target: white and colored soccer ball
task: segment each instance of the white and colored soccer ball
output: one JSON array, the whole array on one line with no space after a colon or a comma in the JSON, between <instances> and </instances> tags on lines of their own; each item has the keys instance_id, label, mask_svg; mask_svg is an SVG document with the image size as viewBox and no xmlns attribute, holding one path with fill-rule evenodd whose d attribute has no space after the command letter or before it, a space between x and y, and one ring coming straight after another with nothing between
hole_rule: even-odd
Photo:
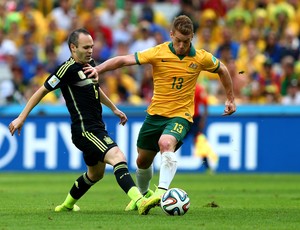
<instances>
[{"instance_id":1,"label":"white and colored soccer ball","mask_svg":"<svg viewBox=\"0 0 300 230\"><path fill-rule=\"evenodd\" d=\"M177 215L180 216L184 215L188 210L190 206L190 198L189 198L187 193L183 190L178 188L171 188L165 192L161 199L160 206L164 213L168 215L175 216Z\"/></svg>"}]
</instances>

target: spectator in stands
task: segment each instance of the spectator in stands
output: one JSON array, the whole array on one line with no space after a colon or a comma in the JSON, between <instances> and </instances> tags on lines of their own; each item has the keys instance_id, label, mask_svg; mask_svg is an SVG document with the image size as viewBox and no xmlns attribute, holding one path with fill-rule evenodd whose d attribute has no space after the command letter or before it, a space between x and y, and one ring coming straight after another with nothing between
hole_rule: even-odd
<instances>
[{"instance_id":1,"label":"spectator in stands","mask_svg":"<svg viewBox=\"0 0 300 230\"><path fill-rule=\"evenodd\" d=\"M100 7L100 1L92 0L78 0L76 6L76 14L80 21L85 22L90 16L90 14L96 14L99 16L101 11L104 9ZM102 0L101 2L103 2Z\"/></svg>"},{"instance_id":2,"label":"spectator in stands","mask_svg":"<svg viewBox=\"0 0 300 230\"><path fill-rule=\"evenodd\" d=\"M58 28L64 30L67 34L72 28L72 21L75 16L76 18L76 12L72 6L72 0L60 0L58 1L59 5L58 6L52 9L48 16L48 21L53 20L54 20Z\"/></svg>"},{"instance_id":3,"label":"spectator in stands","mask_svg":"<svg viewBox=\"0 0 300 230\"><path fill-rule=\"evenodd\" d=\"M136 105L141 104L141 99L138 95L138 87L136 82L134 78L128 74L122 69L117 69L112 71L105 74L105 81L110 97L114 103L119 104L134 104Z\"/></svg>"},{"instance_id":4,"label":"spectator in stands","mask_svg":"<svg viewBox=\"0 0 300 230\"><path fill-rule=\"evenodd\" d=\"M279 36L282 36L284 33L286 28L291 27L289 28L293 28L293 22L295 13L293 7L289 4L285 2L278 2L273 8L270 13L270 15L272 26L272 30L276 32Z\"/></svg>"},{"instance_id":5,"label":"spectator in stands","mask_svg":"<svg viewBox=\"0 0 300 230\"><path fill-rule=\"evenodd\" d=\"M5 63L9 65L11 64L10 59L17 56L18 52L16 44L11 40L6 37L6 34L4 30L0 28L0 61L1 63Z\"/></svg>"},{"instance_id":6,"label":"spectator in stands","mask_svg":"<svg viewBox=\"0 0 300 230\"><path fill-rule=\"evenodd\" d=\"M281 43L281 60L286 56L292 56L296 61L299 57L300 53L300 41L296 33L292 28L288 27L287 27L284 32L283 37L281 40L280 45Z\"/></svg>"},{"instance_id":7,"label":"spectator in stands","mask_svg":"<svg viewBox=\"0 0 300 230\"><path fill-rule=\"evenodd\" d=\"M18 66L15 63L11 68L11 72L12 76L11 78L0 81L0 104L8 104L15 103L22 104L26 102L26 100L24 97L24 93L26 88L24 84L23 83L23 76L22 69Z\"/></svg>"},{"instance_id":8,"label":"spectator in stands","mask_svg":"<svg viewBox=\"0 0 300 230\"><path fill-rule=\"evenodd\" d=\"M48 29L47 34L47 38L51 37L52 41L53 39L53 44L55 48L59 46L62 42L63 43L67 36L67 31L58 27L58 26L55 19L50 16L48 16L47 21ZM44 46L46 46L45 42L47 42L47 40L41 44Z\"/></svg>"},{"instance_id":9,"label":"spectator in stands","mask_svg":"<svg viewBox=\"0 0 300 230\"><path fill-rule=\"evenodd\" d=\"M258 8L256 8L253 13L253 18L252 22L250 36L252 40L253 38L253 33L256 33L254 34L255 38L257 47L262 53L265 48L266 44L265 38L268 33L270 30L270 22L268 18L268 14L266 9ZM252 32L252 37L251 35Z\"/></svg>"},{"instance_id":10,"label":"spectator in stands","mask_svg":"<svg viewBox=\"0 0 300 230\"><path fill-rule=\"evenodd\" d=\"M213 53L215 52L217 44L222 41L221 32L221 27L219 26L217 14L211 9L206 9L201 13L200 24L199 28L196 33L197 37L196 38L195 46L201 48L206 47L207 50Z\"/></svg>"},{"instance_id":11,"label":"spectator in stands","mask_svg":"<svg viewBox=\"0 0 300 230\"><path fill-rule=\"evenodd\" d=\"M264 62L264 63L261 71L259 71L257 79L259 86L259 92L262 96L263 95L267 92L268 89L270 91L271 87L273 92L277 98L280 98L280 94L281 82L280 75L273 69L273 65L272 60L268 59Z\"/></svg>"},{"instance_id":12,"label":"spectator in stands","mask_svg":"<svg viewBox=\"0 0 300 230\"><path fill-rule=\"evenodd\" d=\"M147 21L140 21L138 31L136 35L137 36L135 41L132 42L130 46L129 53L134 53L140 50L142 50L155 46L156 44L155 38L151 32L150 27L150 23Z\"/></svg>"},{"instance_id":13,"label":"spectator in stands","mask_svg":"<svg viewBox=\"0 0 300 230\"><path fill-rule=\"evenodd\" d=\"M42 64L41 63L38 58L37 54L37 50L35 48L33 44L29 43L23 46L23 52L21 56L19 58L18 64L22 70L23 74L23 82L25 85L29 84L30 80L35 76L37 71L38 65Z\"/></svg>"},{"instance_id":14,"label":"spectator in stands","mask_svg":"<svg viewBox=\"0 0 300 230\"><path fill-rule=\"evenodd\" d=\"M221 51L222 47L227 46L230 48L231 57L235 60L237 59L239 51L240 45L239 43L232 40L232 33L231 29L227 27L223 27L221 37L222 37L222 41L219 45L215 54L216 57L219 58L221 57Z\"/></svg>"},{"instance_id":15,"label":"spectator in stands","mask_svg":"<svg viewBox=\"0 0 300 230\"><path fill-rule=\"evenodd\" d=\"M256 80L258 74L261 70L266 59L265 55L261 53L258 49L254 40L248 40L245 44L247 52L244 52L244 56L240 56L236 61L237 66L238 70L243 71L250 77L250 80Z\"/></svg>"},{"instance_id":16,"label":"spectator in stands","mask_svg":"<svg viewBox=\"0 0 300 230\"><path fill-rule=\"evenodd\" d=\"M237 7L228 11L225 18L226 22L226 25L230 27L231 29L232 36L232 40L239 43L242 43L249 39L250 33L250 26L252 21L252 17L249 11L245 9L238 7Z\"/></svg>"},{"instance_id":17,"label":"spectator in stands","mask_svg":"<svg viewBox=\"0 0 300 230\"><path fill-rule=\"evenodd\" d=\"M30 39L30 42L34 44L38 47L44 42L44 38L47 34L48 33L48 29L47 24L43 17L42 16L43 22L39 23L41 22L37 21L39 19L34 18L33 15L29 14L25 16L26 18L26 22L25 26L21 31L22 34L27 35L28 35L28 39ZM22 43L25 44L25 42Z\"/></svg>"},{"instance_id":18,"label":"spectator in stands","mask_svg":"<svg viewBox=\"0 0 300 230\"><path fill-rule=\"evenodd\" d=\"M113 41L115 46L120 43L124 43L128 44L132 42L133 42L133 35L135 34L136 30L136 26L130 23L130 20L129 15L125 15L122 19L120 23L117 28L113 29Z\"/></svg>"},{"instance_id":19,"label":"spectator in stands","mask_svg":"<svg viewBox=\"0 0 300 230\"><path fill-rule=\"evenodd\" d=\"M287 56L283 58L281 62L282 69L281 80L281 95L283 96L287 95L287 88L289 84L293 79L298 80L299 78L295 71L295 61L293 57L291 56Z\"/></svg>"},{"instance_id":20,"label":"spectator in stands","mask_svg":"<svg viewBox=\"0 0 300 230\"><path fill-rule=\"evenodd\" d=\"M279 43L279 38L275 31L269 31L266 35L265 40L266 44L265 48L263 52L267 58L270 58L274 64L279 64L281 59L281 47Z\"/></svg>"},{"instance_id":21,"label":"spectator in stands","mask_svg":"<svg viewBox=\"0 0 300 230\"><path fill-rule=\"evenodd\" d=\"M294 79L292 79L289 83L287 87L287 93L286 95L282 97L281 104L286 105L300 105L300 95L299 84L298 80Z\"/></svg>"},{"instance_id":22,"label":"spectator in stands","mask_svg":"<svg viewBox=\"0 0 300 230\"><path fill-rule=\"evenodd\" d=\"M36 46L37 45L42 42L42 38L47 32L47 24L45 18L41 12L35 8L35 1L31 0L22 0L24 1L20 1L18 7L21 18L20 23L20 29L21 33L26 34L28 34L29 31L35 33L29 37L35 42Z\"/></svg>"},{"instance_id":23,"label":"spectator in stands","mask_svg":"<svg viewBox=\"0 0 300 230\"><path fill-rule=\"evenodd\" d=\"M56 69L59 64L57 57L57 55L55 47L46 47L44 53L45 51L45 56L47 57L43 63L47 72L52 72Z\"/></svg>"},{"instance_id":24,"label":"spectator in stands","mask_svg":"<svg viewBox=\"0 0 300 230\"><path fill-rule=\"evenodd\" d=\"M215 1L207 0L204 0L200 1L200 8L202 13L206 10L208 9L211 10L216 13L218 17L224 17L227 11L227 9L226 5L227 1L219 0L213 0ZM201 27L201 22L200 25Z\"/></svg>"},{"instance_id":25,"label":"spectator in stands","mask_svg":"<svg viewBox=\"0 0 300 230\"><path fill-rule=\"evenodd\" d=\"M24 93L24 96L26 100L27 102L33 94L42 86L49 75L50 73L47 72L45 68L42 64L40 64L37 66L36 75L32 78L31 78L29 83L28 84ZM40 103L47 104L54 104L58 103L58 99L60 94L60 92L53 91L49 93L40 101Z\"/></svg>"},{"instance_id":26,"label":"spectator in stands","mask_svg":"<svg viewBox=\"0 0 300 230\"><path fill-rule=\"evenodd\" d=\"M145 21L149 23L149 29L152 34L159 33L160 33L163 38L163 41L167 41L170 39L169 34L168 27L164 24L166 24L166 19L160 13L160 12L154 10L152 6L149 4L144 4L141 10L141 15L140 13L139 21Z\"/></svg>"},{"instance_id":27,"label":"spectator in stands","mask_svg":"<svg viewBox=\"0 0 300 230\"><path fill-rule=\"evenodd\" d=\"M180 15L185 15L192 19L195 33L198 30L199 26L200 19L199 14L196 10L197 8L194 1L192 0L181 0L179 1L180 7L180 11L173 17L176 17Z\"/></svg>"},{"instance_id":28,"label":"spectator in stands","mask_svg":"<svg viewBox=\"0 0 300 230\"><path fill-rule=\"evenodd\" d=\"M156 45L156 41L153 35L150 30L150 24L149 22L144 20L139 23L139 27L138 29L139 33L138 33L140 36L136 38L136 40L132 42L129 48L129 53L134 53L138 51L147 49ZM145 67L141 66L141 68L136 68L135 76L133 77L137 80L139 87L140 85L143 77L142 75L144 70L142 69Z\"/></svg>"},{"instance_id":29,"label":"spectator in stands","mask_svg":"<svg viewBox=\"0 0 300 230\"><path fill-rule=\"evenodd\" d=\"M104 7L102 11L100 13L100 20L103 24L103 25L108 27L112 29L114 29L118 27L122 19L124 18L125 14L124 10L117 7L116 0L105 0Z\"/></svg>"}]
</instances>

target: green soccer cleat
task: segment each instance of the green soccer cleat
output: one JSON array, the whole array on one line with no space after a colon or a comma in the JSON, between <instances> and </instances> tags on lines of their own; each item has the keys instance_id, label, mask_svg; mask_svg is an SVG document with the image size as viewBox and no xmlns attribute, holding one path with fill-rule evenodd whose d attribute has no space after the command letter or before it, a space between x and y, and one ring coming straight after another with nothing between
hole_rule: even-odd
<instances>
[{"instance_id":1,"label":"green soccer cleat","mask_svg":"<svg viewBox=\"0 0 300 230\"><path fill-rule=\"evenodd\" d=\"M63 204L56 206L55 211L56 212L72 211L76 212L80 210L79 206L76 205L76 204L72 207L74 208L69 208L67 207Z\"/></svg>"},{"instance_id":2,"label":"green soccer cleat","mask_svg":"<svg viewBox=\"0 0 300 230\"><path fill-rule=\"evenodd\" d=\"M166 191L167 190L157 188L155 192L148 198L144 198L137 204L139 213L141 215L147 215L149 213L150 209L154 207L159 205L160 203L161 198Z\"/></svg>"},{"instance_id":3,"label":"green soccer cleat","mask_svg":"<svg viewBox=\"0 0 300 230\"><path fill-rule=\"evenodd\" d=\"M125 211L131 211L138 210L138 208L136 202L135 203L132 199L127 206L126 205ZM149 189L145 195L144 196L145 198L149 198L154 192L153 191Z\"/></svg>"}]
</instances>

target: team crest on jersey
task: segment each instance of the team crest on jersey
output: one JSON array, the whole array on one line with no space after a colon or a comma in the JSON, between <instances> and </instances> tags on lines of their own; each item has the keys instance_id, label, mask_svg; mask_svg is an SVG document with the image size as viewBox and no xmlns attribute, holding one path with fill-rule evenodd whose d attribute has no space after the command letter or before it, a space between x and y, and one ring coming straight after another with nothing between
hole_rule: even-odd
<instances>
[{"instance_id":1,"label":"team crest on jersey","mask_svg":"<svg viewBox=\"0 0 300 230\"><path fill-rule=\"evenodd\" d=\"M188 67L193 69L197 69L198 67L198 65L192 62Z\"/></svg>"},{"instance_id":2,"label":"team crest on jersey","mask_svg":"<svg viewBox=\"0 0 300 230\"><path fill-rule=\"evenodd\" d=\"M112 144L113 142L113 141L110 137L106 136L105 136L103 140L107 143L105 144Z\"/></svg>"},{"instance_id":3,"label":"team crest on jersey","mask_svg":"<svg viewBox=\"0 0 300 230\"><path fill-rule=\"evenodd\" d=\"M84 74L82 70L81 69L78 73L78 74L81 80L82 79L86 79L86 75Z\"/></svg>"},{"instance_id":4,"label":"team crest on jersey","mask_svg":"<svg viewBox=\"0 0 300 230\"><path fill-rule=\"evenodd\" d=\"M215 65L217 61L216 57L212 56L212 60Z\"/></svg>"},{"instance_id":5,"label":"team crest on jersey","mask_svg":"<svg viewBox=\"0 0 300 230\"><path fill-rule=\"evenodd\" d=\"M48 80L48 84L53 88L60 82L59 78L54 75Z\"/></svg>"}]
</instances>

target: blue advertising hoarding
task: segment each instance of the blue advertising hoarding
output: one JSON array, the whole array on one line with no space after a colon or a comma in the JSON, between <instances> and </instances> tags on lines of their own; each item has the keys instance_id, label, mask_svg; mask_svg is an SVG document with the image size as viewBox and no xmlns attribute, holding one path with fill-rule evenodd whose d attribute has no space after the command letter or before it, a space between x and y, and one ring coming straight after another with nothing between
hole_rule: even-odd
<instances>
[{"instance_id":1,"label":"blue advertising hoarding","mask_svg":"<svg viewBox=\"0 0 300 230\"><path fill-rule=\"evenodd\" d=\"M227 117L221 116L224 106L210 106L205 133L208 141L219 158L218 162L213 166L217 172L257 172L300 173L300 143L298 135L300 128L300 109L296 107L270 106L239 106L236 114ZM86 169L81 153L71 142L70 121L68 114L64 106L38 106L27 119L20 135L11 136L8 129L8 125L18 114L23 108L19 106L13 107L0 107L0 171L85 171ZM120 108L128 115L128 123L124 126L119 125L119 119L104 109L104 119L109 133L126 155L130 171L134 171L136 167L135 161L136 157L136 141L138 133L144 119L146 107L134 107L124 106ZM178 171L187 172L201 172L203 168L201 159L194 155L194 146L191 137L188 137L181 148L177 151L178 163ZM158 169L160 160L159 153L154 165Z\"/></svg>"}]
</instances>

